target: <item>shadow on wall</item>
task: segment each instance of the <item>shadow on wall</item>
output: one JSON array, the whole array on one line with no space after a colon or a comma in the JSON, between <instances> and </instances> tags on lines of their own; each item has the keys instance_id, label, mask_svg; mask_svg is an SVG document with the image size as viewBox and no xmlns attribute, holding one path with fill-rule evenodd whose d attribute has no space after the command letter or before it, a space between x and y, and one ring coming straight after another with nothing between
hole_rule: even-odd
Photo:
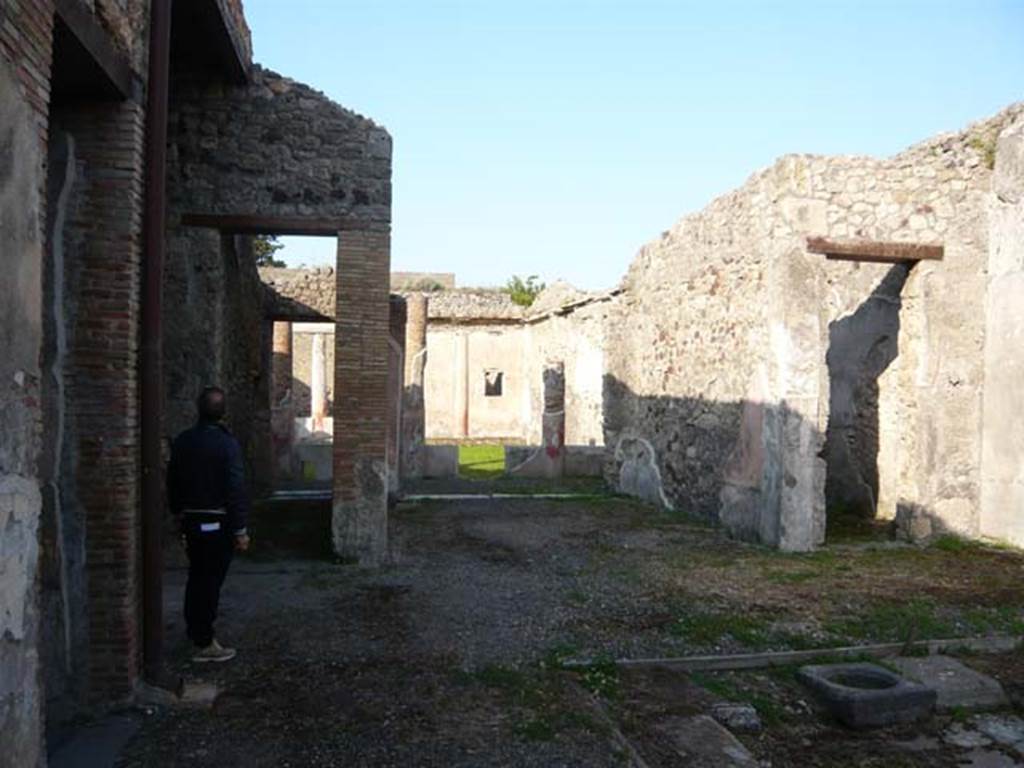
<instances>
[{"instance_id":1,"label":"shadow on wall","mask_svg":"<svg viewBox=\"0 0 1024 768\"><path fill-rule=\"evenodd\" d=\"M879 493L879 378L899 355L900 295L910 273L910 265L894 265L868 298L851 314L829 325L829 347L826 359L830 384L830 411L823 454L827 462L826 503L830 516L849 516L863 520L876 518Z\"/></svg>"},{"instance_id":2,"label":"shadow on wall","mask_svg":"<svg viewBox=\"0 0 1024 768\"><path fill-rule=\"evenodd\" d=\"M826 436L784 402L716 401L700 397L638 396L614 376L605 375L604 386L606 452L605 479L617 491L722 525L736 538L795 551L807 551L824 543L826 518L824 498L827 470L840 475L834 482L846 483L852 480L841 476L850 466L838 463L827 467L822 450ZM907 537L936 534L943 528L935 516L911 502L900 502L903 516L895 528Z\"/></svg>"}]
</instances>

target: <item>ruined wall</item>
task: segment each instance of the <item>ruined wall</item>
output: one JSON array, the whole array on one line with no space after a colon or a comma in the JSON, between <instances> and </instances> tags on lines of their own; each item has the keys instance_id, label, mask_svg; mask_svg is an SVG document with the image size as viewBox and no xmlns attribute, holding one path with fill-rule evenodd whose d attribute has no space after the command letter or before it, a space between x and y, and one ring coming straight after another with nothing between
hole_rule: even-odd
<instances>
[{"instance_id":1,"label":"ruined wall","mask_svg":"<svg viewBox=\"0 0 1024 768\"><path fill-rule=\"evenodd\" d=\"M1024 335L1024 119L1018 118L1017 122L1004 130L996 145L993 193L989 201L989 233L990 241L985 308L984 388L980 533L1024 546L1024 434L1017 426L1024 410L1024 355L1021 348Z\"/></svg>"},{"instance_id":2,"label":"ruined wall","mask_svg":"<svg viewBox=\"0 0 1024 768\"><path fill-rule=\"evenodd\" d=\"M334 317L336 300L336 279L333 268L323 267L310 269L292 268L260 267L259 274L261 279L270 291L272 303L267 310L276 318L293 320L322 321Z\"/></svg>"},{"instance_id":3,"label":"ruined wall","mask_svg":"<svg viewBox=\"0 0 1024 768\"><path fill-rule=\"evenodd\" d=\"M424 377L425 430L427 440L506 439L522 441L525 436L529 389L529 373L524 367L524 330L521 324L487 323L485 319L479 324L427 323L427 359ZM501 376L500 393L488 395L486 376Z\"/></svg>"},{"instance_id":4,"label":"ruined wall","mask_svg":"<svg viewBox=\"0 0 1024 768\"><path fill-rule=\"evenodd\" d=\"M42 292L43 240L40 228L45 217L43 198L47 91L45 74L49 68L51 19L42 7L22 8L22 3L0 3L0 234L5 266L0 285L0 393L0 532L0 692L0 740L5 764L35 766L42 760L42 695L39 681L37 566L41 499L38 478L40 375L39 362L42 339ZM31 30L13 27L7 15L32 14L34 24Z\"/></svg>"},{"instance_id":5,"label":"ruined wall","mask_svg":"<svg viewBox=\"0 0 1024 768\"><path fill-rule=\"evenodd\" d=\"M529 400L526 410L527 440L530 445L540 445L543 407L543 371L547 360L564 362L565 392L565 441L568 446L604 446L604 420L603 397L607 322L611 306L609 297L601 297L573 309L553 311L531 318L525 328L524 351L527 361L524 368L531 372L528 380Z\"/></svg>"},{"instance_id":6,"label":"ruined wall","mask_svg":"<svg viewBox=\"0 0 1024 768\"><path fill-rule=\"evenodd\" d=\"M944 243L945 261L914 266L900 292L896 358L878 367L878 515L894 516L897 506L913 506L958 532L978 533L982 318L988 238L985 208L991 182L987 141L1021 110L1015 107L960 134L937 137L890 159L788 156L644 248L632 266L610 330L606 410L610 481L667 504L722 521L738 535L805 550L824 539L826 466L820 455L828 426L830 324L849 322L867 302L896 301L881 285L894 275L890 266L833 262L807 252L805 236ZM835 466L856 473L864 457ZM864 432L864 414L853 421Z\"/></svg>"},{"instance_id":7,"label":"ruined wall","mask_svg":"<svg viewBox=\"0 0 1024 768\"><path fill-rule=\"evenodd\" d=\"M172 107L169 122L169 203L172 224L185 213L332 217L365 221L373 227L389 219L390 189L390 138L381 128L341 108L308 87L256 68L250 86L236 87L220 84L198 84L181 77L172 82ZM165 273L165 365L168 436L194 421L194 399L201 386L217 382L229 392L229 420L253 467L260 447L251 438L253 420L270 422L269 408L253 392L270 390L258 360L268 344L264 317L282 314L272 294L266 297L245 238L224 238L214 230L174 226L170 232ZM316 311L292 306L293 314L334 317L334 271L264 270L268 284L297 277L312 284L308 299L316 304ZM254 433L270 434L266 424Z\"/></svg>"}]
</instances>

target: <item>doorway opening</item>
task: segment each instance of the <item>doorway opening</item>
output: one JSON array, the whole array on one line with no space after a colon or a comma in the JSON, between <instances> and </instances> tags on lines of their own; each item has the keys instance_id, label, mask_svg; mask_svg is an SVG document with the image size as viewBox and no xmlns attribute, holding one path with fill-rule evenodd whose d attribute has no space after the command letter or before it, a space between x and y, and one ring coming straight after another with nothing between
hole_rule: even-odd
<instances>
[{"instance_id":1,"label":"doorway opening","mask_svg":"<svg viewBox=\"0 0 1024 768\"><path fill-rule=\"evenodd\" d=\"M880 423L880 378L899 355L901 293L912 267L911 262L893 265L868 298L852 313L830 324L828 350L826 356L830 388L830 411L823 454L827 467L825 493L827 538L873 535L886 525L879 518L880 475L878 462L883 432L899 427Z\"/></svg>"}]
</instances>

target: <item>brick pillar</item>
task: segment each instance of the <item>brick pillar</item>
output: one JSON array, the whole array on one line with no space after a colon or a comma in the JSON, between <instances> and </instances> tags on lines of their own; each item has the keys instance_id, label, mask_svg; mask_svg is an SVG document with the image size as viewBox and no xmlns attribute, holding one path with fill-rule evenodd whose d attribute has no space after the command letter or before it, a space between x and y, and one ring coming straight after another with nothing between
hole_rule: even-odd
<instances>
[{"instance_id":1,"label":"brick pillar","mask_svg":"<svg viewBox=\"0 0 1024 768\"><path fill-rule=\"evenodd\" d=\"M427 322L428 300L424 294L414 294L406 298L407 314L405 341L405 372L403 392L402 423L402 452L400 470L402 478L417 479L423 477L424 463L425 418L424 377L427 354Z\"/></svg>"},{"instance_id":2,"label":"brick pillar","mask_svg":"<svg viewBox=\"0 0 1024 768\"><path fill-rule=\"evenodd\" d=\"M335 406L334 410L332 539L335 551L341 557L367 565L379 564L387 553L387 491L386 444L388 397L390 230L344 232L339 235L337 267L335 354Z\"/></svg>"},{"instance_id":3,"label":"brick pillar","mask_svg":"<svg viewBox=\"0 0 1024 768\"><path fill-rule=\"evenodd\" d=\"M292 344L292 326L290 322L273 322L272 346L271 419L271 430L273 445L275 479L291 478L291 459L294 428L294 414L292 394L293 371Z\"/></svg>"},{"instance_id":4,"label":"brick pillar","mask_svg":"<svg viewBox=\"0 0 1024 768\"><path fill-rule=\"evenodd\" d=\"M69 225L83 238L74 287L69 287L77 302L77 321L68 341L70 383L67 392L76 425L73 450L78 458L77 493L85 512L86 548L86 576L89 618L89 686L91 698L102 700L120 699L130 694L140 668L140 572L138 343L143 192L144 109L129 101L115 104L81 104L55 114L55 120L76 139L77 155L84 168L84 197Z\"/></svg>"}]
</instances>

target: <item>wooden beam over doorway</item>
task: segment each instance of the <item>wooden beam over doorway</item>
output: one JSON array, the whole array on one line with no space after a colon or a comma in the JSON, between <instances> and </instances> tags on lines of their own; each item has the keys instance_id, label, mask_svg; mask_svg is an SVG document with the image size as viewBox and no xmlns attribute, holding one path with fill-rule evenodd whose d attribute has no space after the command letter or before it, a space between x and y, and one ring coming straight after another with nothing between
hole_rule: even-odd
<instances>
[{"instance_id":1,"label":"wooden beam over doorway","mask_svg":"<svg viewBox=\"0 0 1024 768\"><path fill-rule=\"evenodd\" d=\"M859 240L833 240L822 237L807 237L807 248L812 253L823 254L830 260L893 264L923 261L941 261L944 257L944 246L940 244L930 244L907 242Z\"/></svg>"},{"instance_id":2,"label":"wooden beam over doorway","mask_svg":"<svg viewBox=\"0 0 1024 768\"><path fill-rule=\"evenodd\" d=\"M248 215L228 215L188 213L182 215L181 222L182 226L214 229L226 234L249 235L280 235L337 237L340 232L366 228L366 223L342 219L325 219L305 217L291 217Z\"/></svg>"}]
</instances>

